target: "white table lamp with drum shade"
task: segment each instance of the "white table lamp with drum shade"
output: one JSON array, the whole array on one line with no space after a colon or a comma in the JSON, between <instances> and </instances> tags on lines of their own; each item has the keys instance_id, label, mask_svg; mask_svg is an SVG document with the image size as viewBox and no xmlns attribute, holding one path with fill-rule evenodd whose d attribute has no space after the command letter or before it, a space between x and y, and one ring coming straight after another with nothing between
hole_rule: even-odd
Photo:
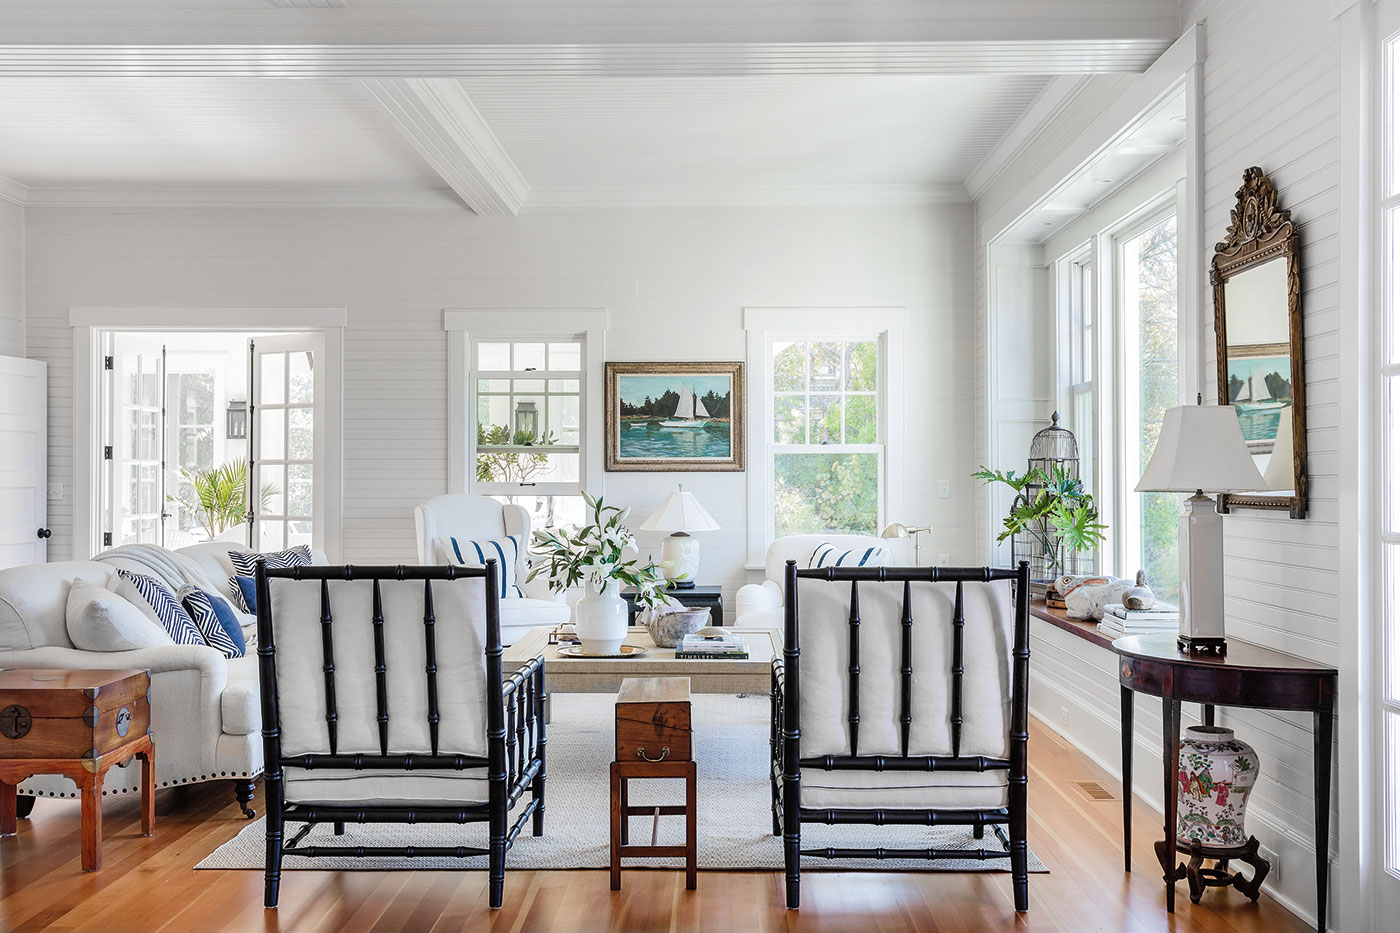
<instances>
[{"instance_id":1,"label":"white table lamp with drum shade","mask_svg":"<svg viewBox=\"0 0 1400 933\"><path fill-rule=\"evenodd\" d=\"M700 563L699 541L691 536L692 532L719 530L720 526L700 504L693 493L685 490L683 485L678 485L677 491L671 493L641 526L641 530L673 532L664 540L662 556L663 564L662 572L672 588L690 588L694 586Z\"/></svg>"},{"instance_id":2,"label":"white table lamp with drum shade","mask_svg":"<svg viewBox=\"0 0 1400 933\"><path fill-rule=\"evenodd\" d=\"M1184 503L1179 532L1180 622L1178 645L1191 655L1225 655L1223 576L1223 521L1208 493L1259 491L1268 488L1249 452L1233 407L1199 404L1167 409L1156 448L1135 491L1142 492L1194 493Z\"/></svg>"}]
</instances>

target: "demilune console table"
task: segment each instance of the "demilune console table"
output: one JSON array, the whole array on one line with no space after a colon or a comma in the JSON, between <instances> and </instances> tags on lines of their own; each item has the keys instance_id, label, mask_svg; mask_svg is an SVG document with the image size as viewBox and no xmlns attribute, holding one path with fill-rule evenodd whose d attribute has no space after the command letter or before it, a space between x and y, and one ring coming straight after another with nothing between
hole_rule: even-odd
<instances>
[{"instance_id":1,"label":"demilune console table","mask_svg":"<svg viewBox=\"0 0 1400 933\"><path fill-rule=\"evenodd\" d=\"M1134 692L1163 698L1163 731L1165 842L1158 845L1166 886L1167 911L1175 911L1175 883L1187 873L1177 862L1176 834L1181 702L1201 702L1204 722L1213 726L1215 706L1312 711L1314 728L1314 773L1317 930L1325 931L1330 809L1330 777L1337 670L1311 661L1232 639L1225 657L1193 657L1178 649L1175 635L1121 637L1111 644L1119 656L1121 707L1125 871L1130 871Z\"/></svg>"}]
</instances>

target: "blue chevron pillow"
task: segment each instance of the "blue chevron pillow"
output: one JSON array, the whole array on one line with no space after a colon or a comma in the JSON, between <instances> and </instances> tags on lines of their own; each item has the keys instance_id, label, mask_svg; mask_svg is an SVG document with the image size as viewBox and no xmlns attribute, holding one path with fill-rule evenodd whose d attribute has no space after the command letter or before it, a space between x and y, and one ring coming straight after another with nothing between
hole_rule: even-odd
<instances>
[{"instance_id":1,"label":"blue chevron pillow","mask_svg":"<svg viewBox=\"0 0 1400 933\"><path fill-rule=\"evenodd\" d=\"M230 577L230 588L239 610L246 613L257 613L255 582L256 565L260 561L270 568L309 566L312 562L311 549L303 544L283 551L264 554L230 550L229 556L234 568L234 575Z\"/></svg>"},{"instance_id":2,"label":"blue chevron pillow","mask_svg":"<svg viewBox=\"0 0 1400 933\"><path fill-rule=\"evenodd\" d=\"M176 594L208 645L221 651L226 658L244 657L247 648L241 626L231 606L221 595L209 593L195 586L185 586Z\"/></svg>"},{"instance_id":3,"label":"blue chevron pillow","mask_svg":"<svg viewBox=\"0 0 1400 933\"><path fill-rule=\"evenodd\" d=\"M138 607L150 618L162 626L177 645L208 645L193 620L168 587L155 577L118 569L117 583L113 591Z\"/></svg>"},{"instance_id":4,"label":"blue chevron pillow","mask_svg":"<svg viewBox=\"0 0 1400 933\"><path fill-rule=\"evenodd\" d=\"M499 594L502 599L523 597L523 593L516 583L516 572L523 544L523 535L515 535L492 541L475 541L450 537L442 538L439 544L457 565L469 567L483 567L489 558L497 561Z\"/></svg>"}]
</instances>

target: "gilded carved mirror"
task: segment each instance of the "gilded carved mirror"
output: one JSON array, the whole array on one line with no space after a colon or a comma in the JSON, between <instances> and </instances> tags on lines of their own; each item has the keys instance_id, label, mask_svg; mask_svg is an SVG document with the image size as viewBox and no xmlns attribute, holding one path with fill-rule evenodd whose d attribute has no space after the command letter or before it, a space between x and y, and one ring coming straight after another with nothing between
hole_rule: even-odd
<instances>
[{"instance_id":1,"label":"gilded carved mirror","mask_svg":"<svg viewBox=\"0 0 1400 933\"><path fill-rule=\"evenodd\" d=\"M1220 496L1220 511L1242 508L1286 509L1294 519L1306 515L1306 444L1299 244L1290 212L1279 207L1278 191L1259 167L1246 169L1224 240L1216 244L1211 270L1214 299L1219 404L1233 406L1252 457L1268 485L1268 491Z\"/></svg>"}]
</instances>

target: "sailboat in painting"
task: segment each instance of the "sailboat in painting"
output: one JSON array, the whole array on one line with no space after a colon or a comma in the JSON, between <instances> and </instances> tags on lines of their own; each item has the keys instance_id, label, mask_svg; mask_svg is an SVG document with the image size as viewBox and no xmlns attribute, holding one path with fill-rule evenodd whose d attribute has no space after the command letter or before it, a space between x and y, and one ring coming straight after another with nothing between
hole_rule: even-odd
<instances>
[{"instance_id":1,"label":"sailboat in painting","mask_svg":"<svg viewBox=\"0 0 1400 933\"><path fill-rule=\"evenodd\" d=\"M690 387L682 384L679 391L680 396L675 414L672 419L661 422L661 427L668 428L703 428L708 422L710 415L700 398L696 396Z\"/></svg>"},{"instance_id":2,"label":"sailboat in painting","mask_svg":"<svg viewBox=\"0 0 1400 933\"><path fill-rule=\"evenodd\" d=\"M1288 404L1286 400L1280 400L1273 397L1271 392L1267 386L1264 369L1257 369L1248 378L1231 399L1232 403L1239 409L1251 411L1273 410L1281 408Z\"/></svg>"}]
</instances>

